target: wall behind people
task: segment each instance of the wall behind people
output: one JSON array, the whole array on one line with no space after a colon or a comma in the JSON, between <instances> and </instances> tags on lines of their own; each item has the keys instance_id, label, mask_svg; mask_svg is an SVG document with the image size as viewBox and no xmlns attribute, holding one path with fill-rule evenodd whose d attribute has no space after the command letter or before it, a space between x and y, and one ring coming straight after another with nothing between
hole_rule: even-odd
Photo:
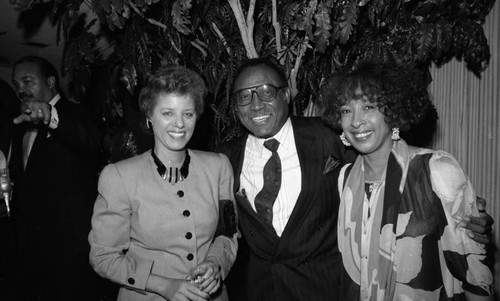
<instances>
[{"instance_id":1,"label":"wall behind people","mask_svg":"<svg viewBox=\"0 0 500 301\"><path fill-rule=\"evenodd\" d=\"M57 45L56 36L57 27L53 25L49 19L48 14L45 19L39 20L33 17L27 16L22 20L19 13L9 1L0 1L0 32L3 32L0 36L0 78L10 83L11 79L12 65L18 58L27 55L37 55L46 58L58 68L61 60L63 46L61 42ZM41 25L38 27L35 26L38 21Z\"/></svg>"},{"instance_id":2,"label":"wall behind people","mask_svg":"<svg viewBox=\"0 0 500 301\"><path fill-rule=\"evenodd\" d=\"M495 290L498 296L500 289L500 157L500 85L497 85L500 81L500 38L499 34L500 14L500 4L497 0L491 12L486 18L484 31L490 47L491 57L488 68L481 75L481 80L466 69L465 63L453 61L439 68L432 68L431 72L433 79L430 90L439 114L438 128L431 148L445 150L454 155L468 174L477 194L488 200L487 211L495 220L492 239L496 246L495 250Z\"/></svg>"}]
</instances>

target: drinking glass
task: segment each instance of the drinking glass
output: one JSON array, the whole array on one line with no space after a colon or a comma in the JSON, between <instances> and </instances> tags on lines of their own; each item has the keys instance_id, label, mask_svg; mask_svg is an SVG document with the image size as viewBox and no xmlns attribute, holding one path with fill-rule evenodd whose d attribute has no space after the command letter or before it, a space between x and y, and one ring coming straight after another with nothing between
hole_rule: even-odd
<instances>
[{"instance_id":1,"label":"drinking glass","mask_svg":"<svg viewBox=\"0 0 500 301\"><path fill-rule=\"evenodd\" d=\"M0 169L0 192L3 197L6 206L6 210L7 216L10 216L10 201L12 196L11 191L11 187L12 189L9 173L9 169L7 168L2 168L4 169Z\"/></svg>"}]
</instances>

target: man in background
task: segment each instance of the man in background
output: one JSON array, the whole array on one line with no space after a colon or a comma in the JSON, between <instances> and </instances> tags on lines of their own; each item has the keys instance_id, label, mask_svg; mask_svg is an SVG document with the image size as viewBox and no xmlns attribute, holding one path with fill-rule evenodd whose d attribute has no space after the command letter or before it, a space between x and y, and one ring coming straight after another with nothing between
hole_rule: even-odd
<instances>
[{"instance_id":1,"label":"man in background","mask_svg":"<svg viewBox=\"0 0 500 301\"><path fill-rule=\"evenodd\" d=\"M18 275L19 284L16 297L21 300L95 300L99 277L93 273L88 262L89 247L87 241L93 204L96 196L96 180L97 174L95 160L101 148L101 135L83 105L70 102L59 93L57 70L46 59L34 56L22 57L15 63L12 75L12 82L18 97L22 102L20 111L13 121L20 129L20 134L13 141L11 169L16 179L13 202L18 202L18 245L15 269Z\"/></svg>"}]
</instances>

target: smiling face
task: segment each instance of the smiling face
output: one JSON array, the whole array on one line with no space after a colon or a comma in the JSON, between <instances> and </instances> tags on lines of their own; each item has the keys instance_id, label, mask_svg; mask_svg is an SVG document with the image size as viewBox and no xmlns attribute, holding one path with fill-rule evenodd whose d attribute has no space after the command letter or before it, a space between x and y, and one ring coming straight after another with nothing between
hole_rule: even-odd
<instances>
[{"instance_id":1,"label":"smiling face","mask_svg":"<svg viewBox=\"0 0 500 301\"><path fill-rule=\"evenodd\" d=\"M273 136L278 133L286 121L289 113L288 106L290 95L289 89L287 87L278 90L276 97L272 100L263 102L257 95L257 93L252 93L252 101L247 105L242 106L235 104L239 121L255 136L261 138L267 138ZM233 86L233 93L239 90L249 88L255 87L266 84L278 87L282 87L287 85L280 78L276 71L264 64L249 67L242 71L236 79Z\"/></svg>"},{"instance_id":2,"label":"smiling face","mask_svg":"<svg viewBox=\"0 0 500 301\"><path fill-rule=\"evenodd\" d=\"M392 150L391 130L385 121L385 117L379 109L376 103L369 102L366 98L359 98L361 99L351 100L340 108L341 120L341 125L346 137L355 149L363 155L375 155L388 153Z\"/></svg>"},{"instance_id":3,"label":"smiling face","mask_svg":"<svg viewBox=\"0 0 500 301\"><path fill-rule=\"evenodd\" d=\"M12 83L19 98L22 102L39 101L49 102L55 95L52 90L55 84L55 79L53 76L46 78L43 76L39 66L34 62L25 62L16 65L13 71L12 78Z\"/></svg>"},{"instance_id":4,"label":"smiling face","mask_svg":"<svg viewBox=\"0 0 500 301\"><path fill-rule=\"evenodd\" d=\"M154 135L155 145L155 152L160 158L170 157L169 154L176 153L183 151L193 134L196 123L196 119L195 102L191 95L183 95L168 93L170 94L161 94L157 97L155 106L149 118L151 122Z\"/></svg>"}]
</instances>

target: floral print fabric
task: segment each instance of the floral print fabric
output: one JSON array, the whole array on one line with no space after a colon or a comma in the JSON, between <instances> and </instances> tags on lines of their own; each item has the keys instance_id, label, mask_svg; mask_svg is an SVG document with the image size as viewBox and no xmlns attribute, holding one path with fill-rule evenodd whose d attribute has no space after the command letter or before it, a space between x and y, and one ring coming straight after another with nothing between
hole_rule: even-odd
<instances>
[{"instance_id":1,"label":"floral print fabric","mask_svg":"<svg viewBox=\"0 0 500 301\"><path fill-rule=\"evenodd\" d=\"M402 140L394 143L386 171L385 180L367 197L365 191L363 159L360 155L351 168L344 167L339 178L339 188L341 195L338 230L339 248L341 252L345 270L352 282L348 285L359 291L359 300L447 300L462 299L464 290L479 295L491 295L493 278L491 271L485 263L486 253L484 246L472 241L458 224L465 215L479 215L475 203L475 194L469 181L456 160L449 153L409 147ZM366 214L367 207L371 209L369 214Z\"/></svg>"}]
</instances>

